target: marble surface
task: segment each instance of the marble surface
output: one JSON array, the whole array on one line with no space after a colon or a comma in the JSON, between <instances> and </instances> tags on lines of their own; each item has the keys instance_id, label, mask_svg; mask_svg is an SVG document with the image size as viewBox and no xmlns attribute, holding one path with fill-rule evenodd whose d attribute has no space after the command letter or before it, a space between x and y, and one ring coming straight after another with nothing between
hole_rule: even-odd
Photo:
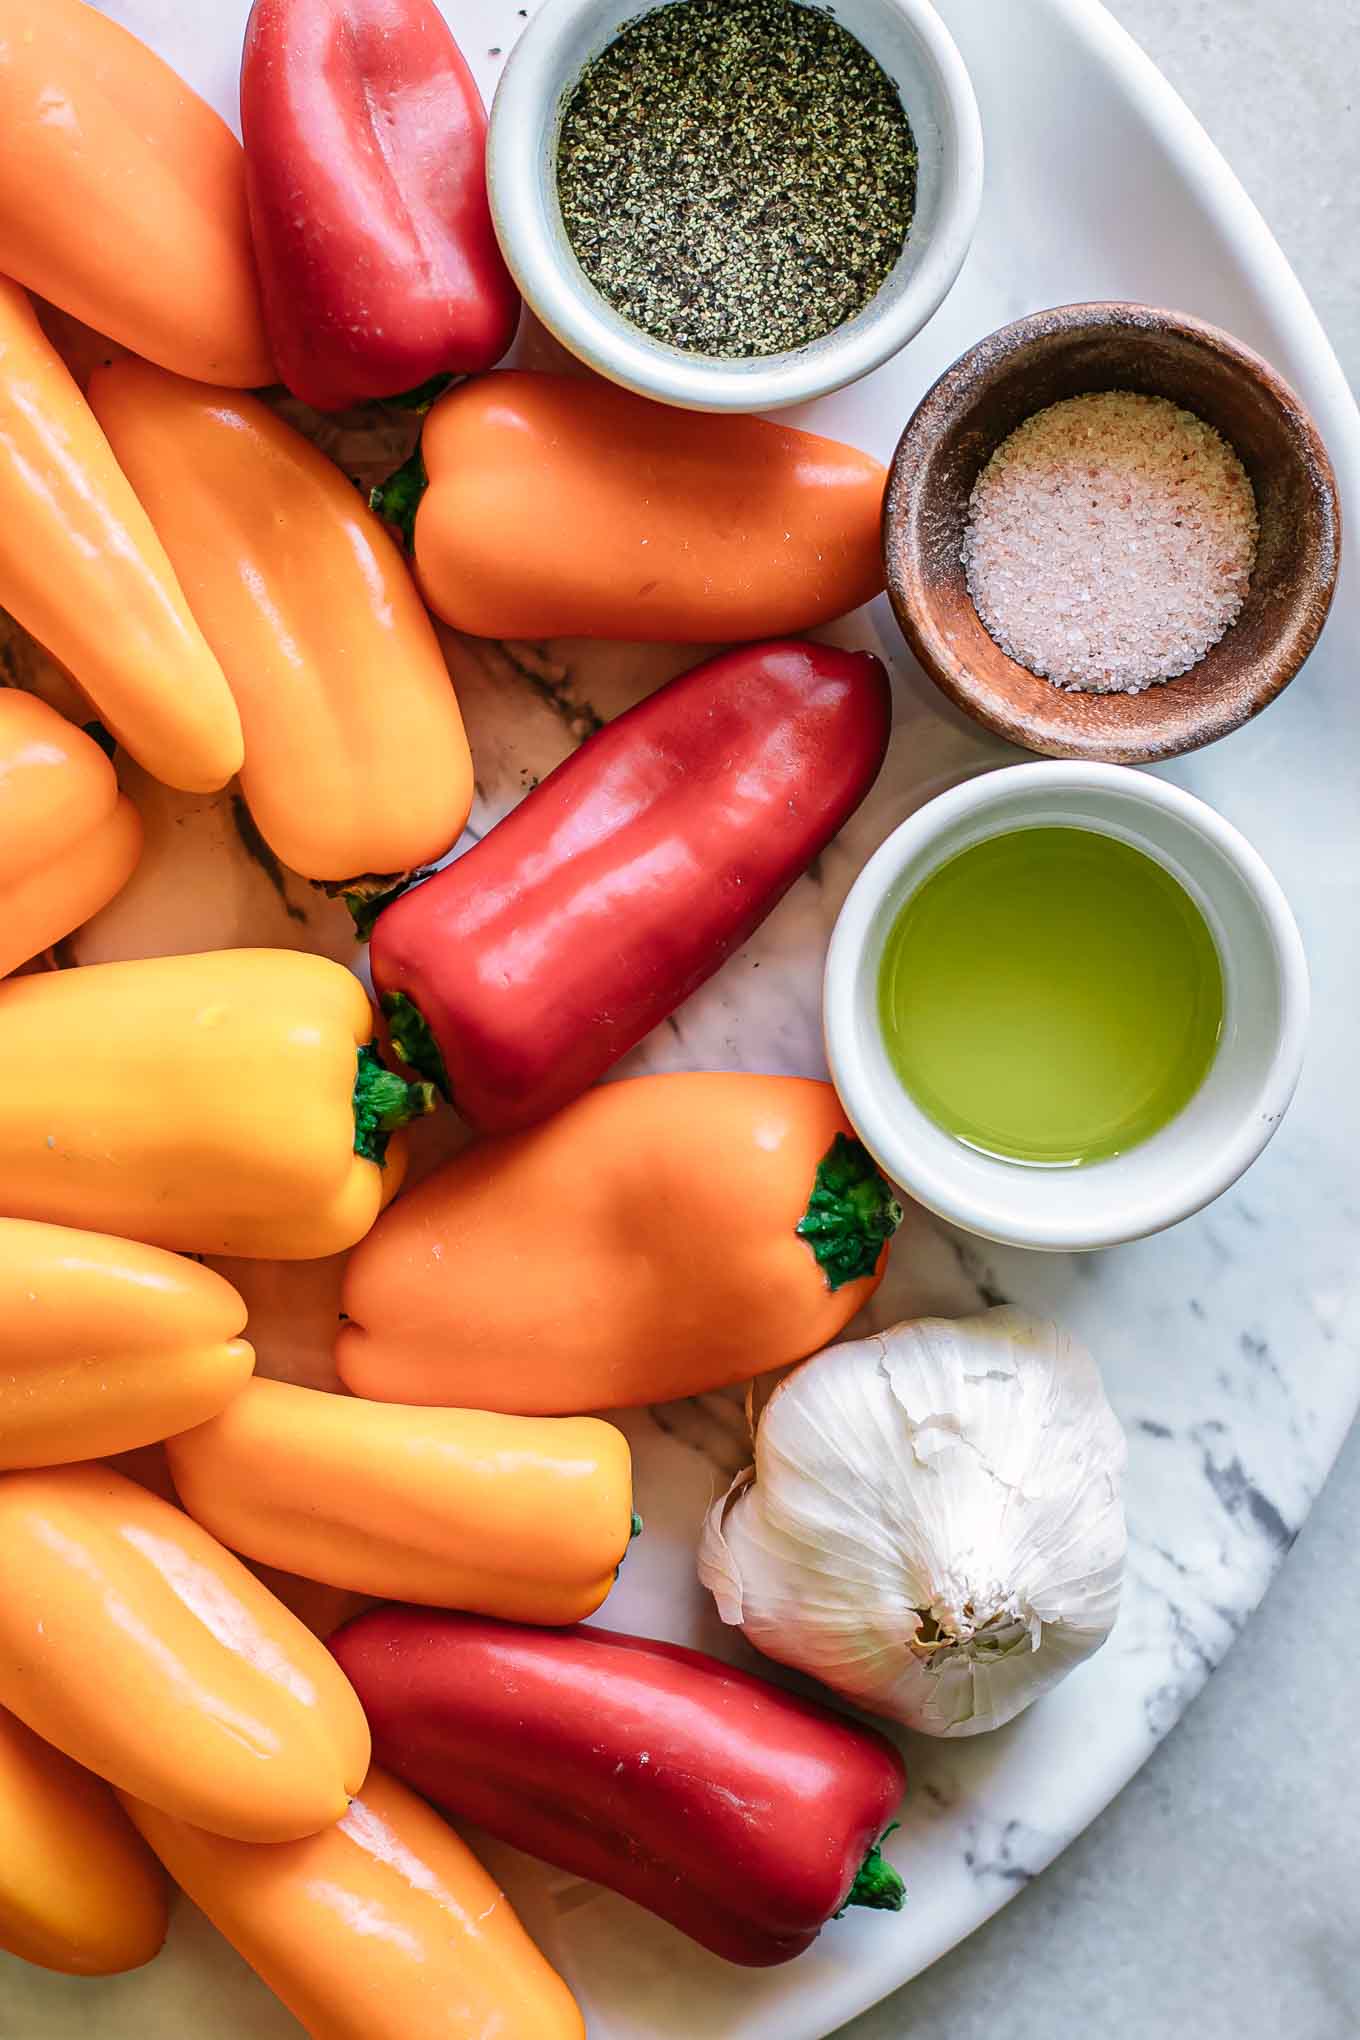
<instances>
[{"instance_id":1,"label":"marble surface","mask_svg":"<svg viewBox=\"0 0 1360 2040\"><path fill-rule=\"evenodd\" d=\"M1328 1640L1360 1635L1360 1576L1354 1529L1360 1518L1360 1426L1355 1429L1261 1608L1184 1719L1109 1809L1001 1914L908 1986L844 2029L840 2040L998 2040L1158 2040L1182 2032L1207 2040L1353 2040L1360 2032L1360 1797L1355 1768L1355 1723L1360 1710L1360 1660ZM1203 122L1264 213L1309 293L1354 387L1360 381L1360 13L1330 0L1111 0L1112 11L1141 42ZM1317 1612L1325 1611L1315 1645L1303 1639Z\"/></svg>"},{"instance_id":2,"label":"marble surface","mask_svg":"<svg viewBox=\"0 0 1360 2040\"><path fill-rule=\"evenodd\" d=\"M1344 2040L1355 1935L1339 1925L1349 1802L1318 1714L1353 1706L1340 1537L1321 1520L1323 1566L1267 1614L1228 1661L1239 1703L1212 1735L1199 1728L1218 1696L1203 1705L1107 1817L1044 1879L1037 1875L1167 1733L1237 1637L1321 1487L1360 1368L1346 1092L1354 966L1345 933L1355 909L1354 868L1329 855L1352 844L1357 795L1354 753L1317 772L1324 713L1354 717L1349 668L1336 641L1268 718L1172 774L1219 805L1257 841L1296 900L1318 972L1319 1020L1313 1063L1286 1129L1245 1183L1202 1219L1118 1255L1047 1259L984 1249L912 1215L875 1316L967 1308L1006 1297L1060 1314L1091 1342L1130 1435L1132 1557L1124 1609L1109 1647L1033 1712L977 1745L913 1746L914 1814L892 1847L913 1891L898 1947L923 1964L985 1913L1022 1894L1000 1921L859 2024L860 2040L921 2031L1075 2039L1103 2023L1116 2039L1275 2032L1283 2008L1305 2040ZM1042 13L1041 0L947 0L946 12L990 97L994 212L965 281L896 385L862 385L817 421L884 450L928 378L988 325L1064 295L1157 294L1222 319L1277 357L1290 346L1289 321L1256 299L1249 265L1219 255L1201 219L1177 232L1178 184L1156 152L1126 186L1119 149L1143 145L1137 117L1101 102L1075 55L1061 76L1030 63L1012 5ZM849 1986L866 1998L885 1961L881 1920L846 1920L797 1966L770 1977L735 1976L618 1901L521 1865L505 1865L516 1903L587 1996L598 2040L797 2040L826 2031ZM869 847L933 791L1006 755L949 712L899 655L895 750L871 802L751 947L651 1042L634 1067L819 1068L816 958L840 900ZM574 646L488 648L449 645L480 766L478 829L590 728L687 659L678 653L584 655ZM0 1967L0 2033L20 2040L184 2035L281 2040L296 2030L184 1907L168 1955L152 1971L93 1990ZM738 1400L712 1397L633 1420L647 1529L610 1604L608 1620L733 1649L693 1581L689 1539L704 1503L743 1450ZM1148 8L1168 25L1196 17L1219 67L1237 50L1256 143L1303 116L1286 91L1290 50L1223 0L1214 9ZM107 0L224 99L229 45L189 31L244 14L244 0ZM212 940L243 940L262 904L281 919L277 939L334 940L329 924L304 924L294 882L258 869L211 894ZM290 1283L250 1299L271 1371L315 1376L326 1362ZM1306 1899L1280 1868L1274 1828L1320 1783L1316 1887ZM1327 188L1325 134L1341 132L1341 109L1312 108L1312 194ZM334 1314L325 1266L304 1277L317 1324ZM230 807L199 803L191 823L210 840ZM1048 90L1047 116L1001 127L1018 90L1026 116ZM1155 1784L1181 1748L1198 1758L1176 1786ZM491 60L499 0L475 0ZM1080 190L1065 186L1080 149L1099 170ZM853 634L893 643L881 606ZM1151 1807L1144 1835L1121 1845L1119 1823ZM1110 242L1112 193L1128 208L1119 249ZM1176 1897L1173 1861L1206 1901ZM1311 767L1306 803L1290 792ZM1329 65L1314 82L1336 95Z\"/></svg>"}]
</instances>

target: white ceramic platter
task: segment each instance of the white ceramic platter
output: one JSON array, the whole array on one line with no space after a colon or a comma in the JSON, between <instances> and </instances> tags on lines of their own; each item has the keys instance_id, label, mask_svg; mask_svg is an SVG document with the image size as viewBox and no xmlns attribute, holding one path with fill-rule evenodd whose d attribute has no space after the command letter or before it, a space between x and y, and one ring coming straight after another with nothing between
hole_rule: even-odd
<instances>
[{"instance_id":1,"label":"white ceramic platter","mask_svg":"<svg viewBox=\"0 0 1360 2040\"><path fill-rule=\"evenodd\" d=\"M919 1971L1040 1871L1109 1800L1166 1733L1243 1626L1307 1512L1352 1417L1360 1390L1355 1171L1360 1119L1354 1040L1360 1003L1360 725L1353 668L1360 586L1348 565L1325 641L1299 680L1259 722L1167 772L1216 805L1257 843L1292 897L1311 956L1316 1007L1310 1060L1291 1116L1261 1162L1226 1200L1169 1235L1103 1256L1047 1258L982 1248L910 1216L877 1307L878 1319L1010 1298L1059 1313L1091 1342L1130 1436L1131 1563L1121 1619L1108 1648L1010 1728L978 1742L909 1746L914 1791L891 1851L910 1887L904 1914L848 1916L795 1965L762 1974L727 1968L627 1903L491 1850L517 1904L583 1999L593 2040L815 2040ZM1007 319L1056 302L1105 297L1144 299L1207 315L1262 351L1303 391L1330 445L1347 507L1360 504L1360 421L1335 360L1290 270L1239 186L1171 90L1094 0L946 0L943 10L973 74L987 136L987 189L976 247L945 309L899 360L816 410L817 426L888 454L918 396L963 347ZM1010 755L955 716L909 664L883 603L847 625L846 637L886 647L896 672L897 722L891 758L865 810L745 952L641 1051L630 1068L749 1067L820 1073L819 976L826 935L853 874L889 829L931 792ZM145 1972L83 1985L0 1960L0 2034L16 2040L285 2040L299 2030L190 1907L180 1906L167 1952ZM479 763L482 827L591 725L686 659L577 646L453 652ZM605 1612L608 1622L737 1654L693 1581L692 1540L704 1504L741 1455L739 1402L715 1397L631 1421L646 1529ZM247 0L101 0L234 117L236 64ZM445 0L464 48L489 91L521 18L509 0ZM294 920L271 936L243 917L223 939L284 939L303 923L305 888L285 880ZM288 1359L279 1327L260 1341L265 1362Z\"/></svg>"}]
</instances>

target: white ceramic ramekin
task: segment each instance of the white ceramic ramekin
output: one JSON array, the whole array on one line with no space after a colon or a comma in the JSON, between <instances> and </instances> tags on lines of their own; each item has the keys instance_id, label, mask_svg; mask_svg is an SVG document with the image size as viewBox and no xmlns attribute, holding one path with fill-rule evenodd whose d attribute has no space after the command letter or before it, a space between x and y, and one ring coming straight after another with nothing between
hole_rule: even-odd
<instances>
[{"instance_id":1,"label":"white ceramic ramekin","mask_svg":"<svg viewBox=\"0 0 1360 2040\"><path fill-rule=\"evenodd\" d=\"M874 298L855 318L804 348L747 362L692 355L657 341L618 315L587 279L567 241L556 193L555 156L563 104L586 64L603 50L625 23L650 10L646 0L545 0L505 66L492 108L488 145L488 178L494 223L506 260L528 305L556 338L588 365L621 385L670 404L698 410L763 411L809 400L856 380L895 354L934 314L958 274L974 232L982 192L983 148L977 105L963 60L929 0L837 0L836 19L861 40L897 84L917 139L919 162L915 216L904 254Z\"/></svg>"},{"instance_id":2,"label":"white ceramic ramekin","mask_svg":"<svg viewBox=\"0 0 1360 2040\"><path fill-rule=\"evenodd\" d=\"M1208 805L1163 780L1121 766L1062 762L1025 765L988 772L938 797L901 825L870 860L846 899L829 947L823 1016L831 1072L850 1120L879 1163L913 1198L961 1228L1003 1243L1053 1252L1096 1249L1152 1234L1201 1209L1233 1183L1268 1143L1288 1106L1301 1069L1309 1009L1309 981L1302 941L1284 893L1252 846ZM1179 1115L1149 1140L1110 1160L1068 1169L1036 1168L978 1154L936 1126L905 1092L888 1059L878 1021L878 980L884 944L901 906L936 867L983 838L1020 827L1067 824L1109 833L1147 852L1172 873L1201 907L1217 944L1224 974L1225 1016L1218 1054L1200 1090Z\"/></svg>"}]
</instances>

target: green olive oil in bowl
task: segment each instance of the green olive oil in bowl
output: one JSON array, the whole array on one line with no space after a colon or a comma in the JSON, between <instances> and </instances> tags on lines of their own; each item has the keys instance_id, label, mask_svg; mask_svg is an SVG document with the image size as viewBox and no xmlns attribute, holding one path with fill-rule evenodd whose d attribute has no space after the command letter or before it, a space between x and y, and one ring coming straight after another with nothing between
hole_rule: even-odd
<instances>
[{"instance_id":1,"label":"green olive oil in bowl","mask_svg":"<svg viewBox=\"0 0 1360 2040\"><path fill-rule=\"evenodd\" d=\"M1224 1018L1224 976L1214 938L1197 904L1166 867L1118 837L1075 826L1033 826L991 836L960 852L928 876L899 912L884 949L878 985L879 1018L890 1062L906 1091L936 1124L965 1144L992 1157L1043 1167L1070 1167L1114 1157L1155 1135L1190 1102L1214 1061Z\"/></svg>"}]
</instances>

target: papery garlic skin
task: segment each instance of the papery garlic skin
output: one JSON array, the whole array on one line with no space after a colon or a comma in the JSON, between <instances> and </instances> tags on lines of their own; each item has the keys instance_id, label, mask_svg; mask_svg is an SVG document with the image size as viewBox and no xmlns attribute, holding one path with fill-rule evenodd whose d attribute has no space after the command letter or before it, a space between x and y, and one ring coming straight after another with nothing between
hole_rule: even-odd
<instances>
[{"instance_id":1,"label":"papery garlic skin","mask_svg":"<svg viewBox=\"0 0 1360 2040\"><path fill-rule=\"evenodd\" d=\"M1116 1618L1127 1536L1120 1494L1127 1445L1089 1352L1055 1323L1006 1307L959 1320L923 1319L826 1350L798 1366L774 1391L756 1426L755 1461L711 1509L700 1542L698 1569L722 1616L770 1658L802 1670L865 1708L937 1737L973 1735L1004 1724L1101 1645Z\"/></svg>"}]
</instances>

